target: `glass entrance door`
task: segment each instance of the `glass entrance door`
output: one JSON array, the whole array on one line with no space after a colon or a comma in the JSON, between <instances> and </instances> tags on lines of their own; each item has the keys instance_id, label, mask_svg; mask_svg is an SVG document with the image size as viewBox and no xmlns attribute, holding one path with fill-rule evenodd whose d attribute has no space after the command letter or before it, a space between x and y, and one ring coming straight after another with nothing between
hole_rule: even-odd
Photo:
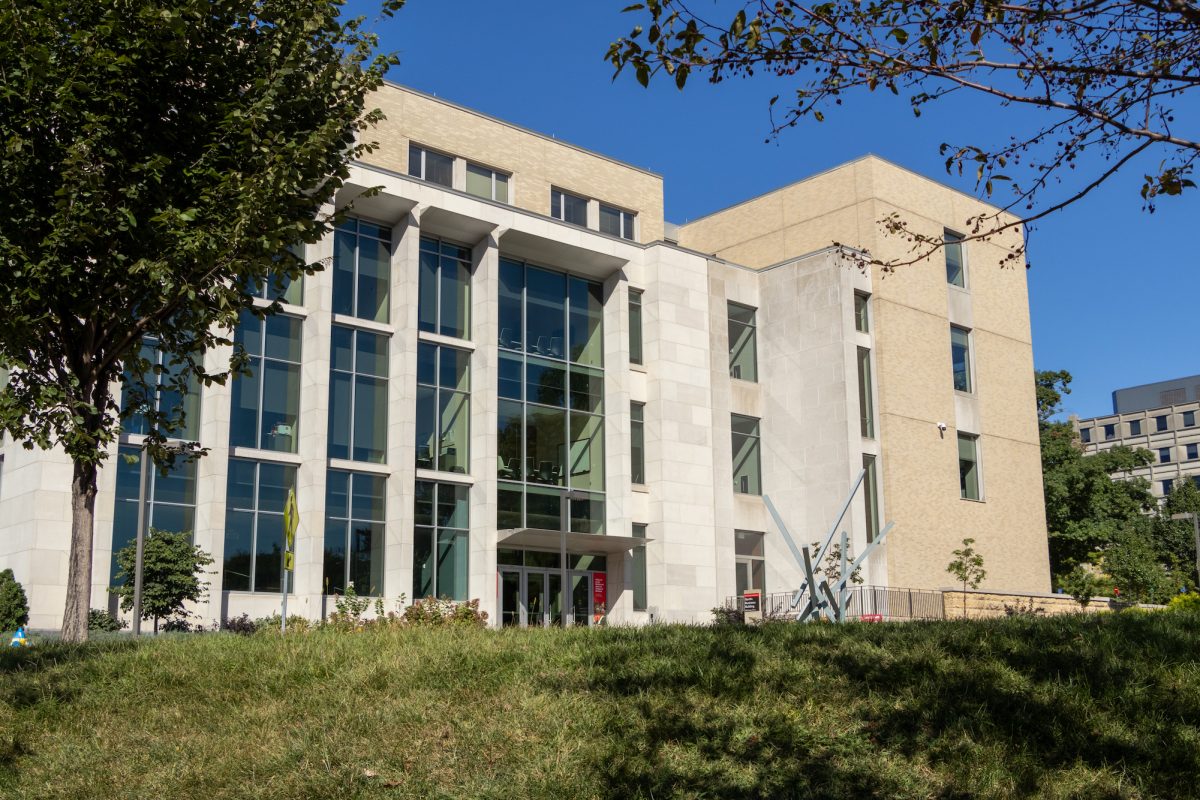
<instances>
[{"instance_id":1,"label":"glass entrance door","mask_svg":"<svg viewBox=\"0 0 1200 800\"><path fill-rule=\"evenodd\" d=\"M571 596L571 606L572 624L579 626L591 625L593 620L593 596L592 577L589 572L572 572L570 576Z\"/></svg>"},{"instance_id":2,"label":"glass entrance door","mask_svg":"<svg viewBox=\"0 0 1200 800\"><path fill-rule=\"evenodd\" d=\"M522 625L522 572L518 569L501 569L501 624L505 627Z\"/></svg>"},{"instance_id":3,"label":"glass entrance door","mask_svg":"<svg viewBox=\"0 0 1200 800\"><path fill-rule=\"evenodd\" d=\"M546 627L563 623L561 604L561 573L553 571L514 567L500 569L501 583L501 623L503 627L516 626Z\"/></svg>"}]
</instances>

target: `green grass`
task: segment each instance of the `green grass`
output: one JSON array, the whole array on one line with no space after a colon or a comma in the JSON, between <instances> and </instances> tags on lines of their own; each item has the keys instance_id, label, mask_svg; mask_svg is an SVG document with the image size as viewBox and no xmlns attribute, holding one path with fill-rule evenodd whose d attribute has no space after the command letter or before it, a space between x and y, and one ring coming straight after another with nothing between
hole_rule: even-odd
<instances>
[{"instance_id":1,"label":"green grass","mask_svg":"<svg viewBox=\"0 0 1200 800\"><path fill-rule=\"evenodd\" d=\"M0 655L0 796L19 798L587 798L756 797L870 798L1047 797L1124 798L1197 796L1200 773L1200 615L1157 613L900 625L773 625L762 628L569 629L548 631L396 630L349 635L322 631L288 638L193 635L138 642L114 639L78 647L51 645Z\"/></svg>"}]
</instances>

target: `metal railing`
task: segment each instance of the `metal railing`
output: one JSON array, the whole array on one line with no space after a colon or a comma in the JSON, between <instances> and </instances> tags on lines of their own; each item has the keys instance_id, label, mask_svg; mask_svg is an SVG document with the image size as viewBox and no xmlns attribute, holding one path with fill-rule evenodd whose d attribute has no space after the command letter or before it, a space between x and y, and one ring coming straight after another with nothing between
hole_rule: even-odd
<instances>
[{"instance_id":1,"label":"metal railing","mask_svg":"<svg viewBox=\"0 0 1200 800\"><path fill-rule=\"evenodd\" d=\"M877 616L887 621L938 620L945 618L942 591L870 586L853 586L847 590L848 600L846 618L851 621ZM794 592L778 592L764 595L761 604L764 617L785 618L796 616L807 601L807 593L801 597L799 604L793 607L792 603ZM726 598L726 607L743 611L743 597L735 596Z\"/></svg>"}]
</instances>

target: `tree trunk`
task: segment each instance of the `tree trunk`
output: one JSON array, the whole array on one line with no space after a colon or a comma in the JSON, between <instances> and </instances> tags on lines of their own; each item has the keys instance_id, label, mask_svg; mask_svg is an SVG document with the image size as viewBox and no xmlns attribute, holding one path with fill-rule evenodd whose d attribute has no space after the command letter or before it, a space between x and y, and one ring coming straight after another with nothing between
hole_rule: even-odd
<instances>
[{"instance_id":1,"label":"tree trunk","mask_svg":"<svg viewBox=\"0 0 1200 800\"><path fill-rule=\"evenodd\" d=\"M94 462L86 463L75 460L72 484L72 532L66 600L61 638L70 642L82 642L88 639L88 618L91 596L95 502L97 491L97 466Z\"/></svg>"}]
</instances>

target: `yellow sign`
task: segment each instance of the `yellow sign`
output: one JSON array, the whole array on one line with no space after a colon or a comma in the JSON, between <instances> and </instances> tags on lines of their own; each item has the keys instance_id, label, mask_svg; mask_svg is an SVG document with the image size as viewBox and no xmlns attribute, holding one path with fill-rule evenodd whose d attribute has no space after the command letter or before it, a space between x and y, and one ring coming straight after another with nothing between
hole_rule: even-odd
<instances>
[{"instance_id":1,"label":"yellow sign","mask_svg":"<svg viewBox=\"0 0 1200 800\"><path fill-rule=\"evenodd\" d=\"M299 517L294 487L289 492L284 511L285 555L285 567L289 570L293 569L293 559L295 535L299 522Z\"/></svg>"},{"instance_id":2,"label":"yellow sign","mask_svg":"<svg viewBox=\"0 0 1200 800\"><path fill-rule=\"evenodd\" d=\"M294 570L294 553L289 551L284 554L284 568L289 571Z\"/></svg>"}]
</instances>

